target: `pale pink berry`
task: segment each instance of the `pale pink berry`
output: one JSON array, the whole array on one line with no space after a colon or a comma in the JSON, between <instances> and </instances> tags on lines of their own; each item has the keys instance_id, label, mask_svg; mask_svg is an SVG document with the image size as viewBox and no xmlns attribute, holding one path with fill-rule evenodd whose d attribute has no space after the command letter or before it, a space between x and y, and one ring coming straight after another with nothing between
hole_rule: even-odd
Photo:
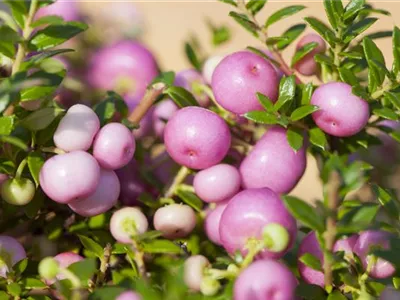
<instances>
[{"instance_id":1,"label":"pale pink berry","mask_svg":"<svg viewBox=\"0 0 400 300\"><path fill-rule=\"evenodd\" d=\"M173 115L178 109L177 105L170 99L166 99L158 104L156 106L153 113L153 125L155 134L163 140L164 130L167 122Z\"/></svg>"},{"instance_id":2,"label":"pale pink berry","mask_svg":"<svg viewBox=\"0 0 400 300\"><path fill-rule=\"evenodd\" d=\"M114 212L111 218L110 223L110 231L112 235L118 242L125 243L130 243L133 236L142 234L147 231L148 227L148 222L146 217L140 209L135 207L125 207Z\"/></svg>"},{"instance_id":3,"label":"pale pink berry","mask_svg":"<svg viewBox=\"0 0 400 300\"><path fill-rule=\"evenodd\" d=\"M301 74L307 76L315 75L318 70L318 65L314 58L316 54L325 52L326 48L326 44L320 35L311 33L306 35L300 40L296 46L296 50L298 50L304 46L309 43L315 42L319 45L315 48L298 62L295 65L295 69Z\"/></svg>"},{"instance_id":4,"label":"pale pink berry","mask_svg":"<svg viewBox=\"0 0 400 300\"><path fill-rule=\"evenodd\" d=\"M217 55L209 57L205 62L204 61L202 72L203 77L207 83L207 84L211 84L212 80L212 76L215 70L218 65L223 59L226 56L222 55Z\"/></svg>"},{"instance_id":5,"label":"pale pink berry","mask_svg":"<svg viewBox=\"0 0 400 300\"><path fill-rule=\"evenodd\" d=\"M204 273L205 268L210 265L210 264L207 258L201 255L195 255L186 259L185 263L184 264L184 281L187 287L192 290L195 291L200 291L200 288Z\"/></svg>"},{"instance_id":6,"label":"pale pink berry","mask_svg":"<svg viewBox=\"0 0 400 300\"><path fill-rule=\"evenodd\" d=\"M23 247L17 240L10 236L0 235L0 277L6 278L8 273L12 271L12 267L17 263L22 260L26 258L26 253Z\"/></svg>"},{"instance_id":7,"label":"pale pink berry","mask_svg":"<svg viewBox=\"0 0 400 300\"><path fill-rule=\"evenodd\" d=\"M64 252L59 254L54 257L54 260L56 260L61 268L67 268L71 265L84 259L83 257L73 252ZM48 280L46 280L47 284L49 285L53 284L56 280L62 280L66 279L65 275L61 274L57 274L56 279Z\"/></svg>"},{"instance_id":8,"label":"pale pink berry","mask_svg":"<svg viewBox=\"0 0 400 300\"><path fill-rule=\"evenodd\" d=\"M225 201L217 203L216 207L212 209L209 209L205 218L204 223L204 230L208 238L214 243L218 245L222 245L220 238L219 229L220 222L222 214L227 206L229 201Z\"/></svg>"}]
</instances>

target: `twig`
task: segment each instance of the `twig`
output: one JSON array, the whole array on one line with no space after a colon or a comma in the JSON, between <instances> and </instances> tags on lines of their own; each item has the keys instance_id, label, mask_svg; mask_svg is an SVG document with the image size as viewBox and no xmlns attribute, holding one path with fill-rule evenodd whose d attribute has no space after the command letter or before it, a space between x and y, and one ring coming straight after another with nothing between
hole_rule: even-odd
<instances>
[{"instance_id":1,"label":"twig","mask_svg":"<svg viewBox=\"0 0 400 300\"><path fill-rule=\"evenodd\" d=\"M186 167L182 166L178 173L177 174L174 178L171 184L167 190L164 195L164 198L168 198L172 197L175 193L177 186L183 182L190 173L190 170Z\"/></svg>"},{"instance_id":2,"label":"twig","mask_svg":"<svg viewBox=\"0 0 400 300\"><path fill-rule=\"evenodd\" d=\"M104 281L108 267L109 267L109 265L111 254L112 249L111 244L108 243L104 249L103 258L101 259L101 263L100 267L96 280L96 286L102 285Z\"/></svg>"},{"instance_id":3,"label":"twig","mask_svg":"<svg viewBox=\"0 0 400 300\"><path fill-rule=\"evenodd\" d=\"M144 261L144 253L140 250L138 245L136 241L134 240L132 240L132 250L134 254L134 260L136 264L138 271L141 277L141 278L145 279L147 278L146 273L146 267Z\"/></svg>"}]
</instances>

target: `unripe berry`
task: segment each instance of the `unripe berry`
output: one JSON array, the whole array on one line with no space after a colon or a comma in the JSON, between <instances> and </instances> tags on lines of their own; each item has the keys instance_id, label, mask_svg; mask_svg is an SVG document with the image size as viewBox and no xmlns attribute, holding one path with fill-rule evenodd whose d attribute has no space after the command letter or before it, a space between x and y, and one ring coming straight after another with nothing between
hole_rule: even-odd
<instances>
[{"instance_id":1,"label":"unripe berry","mask_svg":"<svg viewBox=\"0 0 400 300\"><path fill-rule=\"evenodd\" d=\"M354 252L360 259L363 265L365 270L369 269L369 275L374 278L380 279L387 278L391 276L395 273L395 269L393 265L389 262L381 258L375 257L369 253L374 249L386 249L386 250L390 248L390 233L384 231L374 230L369 230L361 233L354 247Z\"/></svg>"},{"instance_id":2,"label":"unripe berry","mask_svg":"<svg viewBox=\"0 0 400 300\"><path fill-rule=\"evenodd\" d=\"M212 76L215 70L218 65L223 59L226 56L222 55L216 55L210 57L204 62L203 67L202 73L203 77L207 83L207 84L211 84L212 80Z\"/></svg>"},{"instance_id":3,"label":"unripe berry","mask_svg":"<svg viewBox=\"0 0 400 300\"><path fill-rule=\"evenodd\" d=\"M45 279L50 280L54 279L57 275L59 271L59 265L57 261L52 257L47 257L40 261L38 268L38 272L41 277Z\"/></svg>"},{"instance_id":4,"label":"unripe berry","mask_svg":"<svg viewBox=\"0 0 400 300\"><path fill-rule=\"evenodd\" d=\"M278 77L275 70L270 62L254 53L247 51L240 51L227 56L219 63L214 72L212 78L212 88L217 102L225 109L236 114L243 114L250 111L263 109L259 101L257 100L256 93L259 92L269 97L272 101L276 101L278 92Z\"/></svg>"},{"instance_id":5,"label":"unripe berry","mask_svg":"<svg viewBox=\"0 0 400 300\"><path fill-rule=\"evenodd\" d=\"M199 172L195 175L194 182L194 188L196 193L203 201L208 202L217 202L225 200L232 197L238 192L240 188L241 180L239 172L236 168L230 165L226 164L219 164L203 170Z\"/></svg>"},{"instance_id":6,"label":"unripe berry","mask_svg":"<svg viewBox=\"0 0 400 300\"><path fill-rule=\"evenodd\" d=\"M187 167L195 169L204 169L212 166L220 162L225 156L230 148L231 138L229 128L223 119L215 113L203 108L195 107L186 107L176 112L166 125L164 134L164 138L166 149L170 156L178 163Z\"/></svg>"},{"instance_id":7,"label":"unripe berry","mask_svg":"<svg viewBox=\"0 0 400 300\"><path fill-rule=\"evenodd\" d=\"M200 290L203 295L208 296L212 296L216 294L219 290L221 286L220 282L217 280L211 278L205 277L202 281L200 286Z\"/></svg>"},{"instance_id":8,"label":"unripe berry","mask_svg":"<svg viewBox=\"0 0 400 300\"><path fill-rule=\"evenodd\" d=\"M142 297L137 293L133 291L126 291L122 293L115 299L118 300L142 300Z\"/></svg>"},{"instance_id":9,"label":"unripe berry","mask_svg":"<svg viewBox=\"0 0 400 300\"><path fill-rule=\"evenodd\" d=\"M25 178L13 179L9 179L1 184L1 197L8 203L13 205L22 206L28 204L33 198L35 194L35 187L34 183L30 180Z\"/></svg>"},{"instance_id":10,"label":"unripe berry","mask_svg":"<svg viewBox=\"0 0 400 300\"><path fill-rule=\"evenodd\" d=\"M69 108L66 114L61 120L53 137L54 142L57 147L67 152L79 150L87 151L91 146L94 138L100 127L100 123L99 119L95 113L91 108L81 104L76 104Z\"/></svg>"},{"instance_id":11,"label":"unripe berry","mask_svg":"<svg viewBox=\"0 0 400 300\"><path fill-rule=\"evenodd\" d=\"M47 160L40 170L40 185L47 196L53 200L60 203L68 203L74 200L87 197L94 193L98 185L100 177L100 168L95 158L86 152L82 151L75 151L68 153L54 156Z\"/></svg>"},{"instance_id":12,"label":"unripe berry","mask_svg":"<svg viewBox=\"0 0 400 300\"><path fill-rule=\"evenodd\" d=\"M12 266L13 266L20 261L26 258L26 253L23 247L17 240L10 236L0 235L0 277L6 278L8 273L11 271Z\"/></svg>"},{"instance_id":13,"label":"unripe berry","mask_svg":"<svg viewBox=\"0 0 400 300\"><path fill-rule=\"evenodd\" d=\"M306 55L298 62L294 66L297 71L301 74L307 76L315 75L318 70L318 65L314 58L316 54L325 52L326 48L326 42L322 39L320 35L311 33L304 36L298 43L295 50L298 50L304 46L309 43L315 42L318 44L316 48L314 48L311 52Z\"/></svg>"},{"instance_id":14,"label":"unripe berry","mask_svg":"<svg viewBox=\"0 0 400 300\"><path fill-rule=\"evenodd\" d=\"M319 86L314 92L311 99L311 104L318 106L320 109L312 114L313 119L319 128L331 135L339 137L346 137L354 135L361 131L367 124L369 117L369 105L364 99L360 98L352 93L352 88L349 84L340 82L331 82Z\"/></svg>"},{"instance_id":15,"label":"unripe berry","mask_svg":"<svg viewBox=\"0 0 400 300\"><path fill-rule=\"evenodd\" d=\"M155 133L159 138L163 139L164 131L166 124L166 123L173 115L178 109L177 105L170 99L166 99L158 104L156 106L153 113L153 125Z\"/></svg>"},{"instance_id":16,"label":"unripe berry","mask_svg":"<svg viewBox=\"0 0 400 300\"><path fill-rule=\"evenodd\" d=\"M155 229L162 232L162 234L165 238L172 239L181 238L185 237L192 232L196 225L196 214L190 206L181 204L172 204L160 208L156 211L153 220Z\"/></svg>"},{"instance_id":17,"label":"unripe berry","mask_svg":"<svg viewBox=\"0 0 400 300\"><path fill-rule=\"evenodd\" d=\"M76 200L70 203L69 206L74 212L82 216L88 217L98 215L103 213L109 210L117 203L120 192L120 183L117 176L114 171L109 170L101 169L99 183L96 188L95 192L88 197Z\"/></svg>"},{"instance_id":18,"label":"unripe berry","mask_svg":"<svg viewBox=\"0 0 400 300\"><path fill-rule=\"evenodd\" d=\"M222 214L227 206L229 201L224 201L218 203L215 208L208 211L204 221L204 230L208 238L214 243L218 245L222 245L220 238L219 229L220 222Z\"/></svg>"},{"instance_id":19,"label":"unripe berry","mask_svg":"<svg viewBox=\"0 0 400 300\"><path fill-rule=\"evenodd\" d=\"M277 194L268 188L262 188L260 189L248 189L240 192L230 200L221 217L219 229L220 237L222 243L224 247L229 253L233 253L239 249L244 256L247 253L246 244L250 238L263 240L263 231L266 226L272 223L278 224L285 228L288 232L290 237L288 243L283 251L276 252L266 249L260 252L260 256L264 258L281 258L292 245L295 239L297 230L296 221L290 214ZM272 250L274 246L275 241L271 239L270 244ZM285 234L282 238L287 239ZM279 240L275 242L280 244ZM282 237L274 237L280 239Z\"/></svg>"},{"instance_id":20,"label":"unripe berry","mask_svg":"<svg viewBox=\"0 0 400 300\"><path fill-rule=\"evenodd\" d=\"M191 92L195 97L200 106L206 107L209 102L209 98L203 91L196 89L196 84L205 85L206 83L204 79L201 74L197 71L193 69L189 69L177 73L174 84L177 86L182 87Z\"/></svg>"},{"instance_id":21,"label":"unripe berry","mask_svg":"<svg viewBox=\"0 0 400 300\"><path fill-rule=\"evenodd\" d=\"M201 255L190 256L185 262L184 265L184 282L188 288L194 291L200 291L201 284L204 276L204 271L206 267L210 265L210 264L207 258Z\"/></svg>"},{"instance_id":22,"label":"unripe berry","mask_svg":"<svg viewBox=\"0 0 400 300\"><path fill-rule=\"evenodd\" d=\"M267 187L279 194L290 192L296 185L304 173L306 166L306 154L305 147L300 148L297 152L292 149L287 140L287 130L279 126L273 126L266 132L243 161L240 166L240 172L242 179L243 188L258 188Z\"/></svg>"},{"instance_id":23,"label":"unripe berry","mask_svg":"<svg viewBox=\"0 0 400 300\"><path fill-rule=\"evenodd\" d=\"M115 171L118 177L120 184L120 194L119 198L123 205L130 206L140 205L139 204L138 198L140 194L146 191L146 186L142 179L139 176L139 172L138 167L135 160L133 159L124 167Z\"/></svg>"},{"instance_id":24,"label":"unripe berry","mask_svg":"<svg viewBox=\"0 0 400 300\"><path fill-rule=\"evenodd\" d=\"M100 130L95 138L93 145L93 155L97 160L101 167L113 170L121 168L127 164L132 160L135 150L135 140L130 130L125 126L119 123L109 123Z\"/></svg>"},{"instance_id":25,"label":"unripe berry","mask_svg":"<svg viewBox=\"0 0 400 300\"><path fill-rule=\"evenodd\" d=\"M55 256L54 259L58 264L59 268L67 268L71 265L84 259L83 257L75 253L71 252L64 252ZM60 281L66 279L65 275L60 273L61 274L57 274L55 279L49 279L45 282L49 285L53 284L56 280Z\"/></svg>"},{"instance_id":26,"label":"unripe berry","mask_svg":"<svg viewBox=\"0 0 400 300\"><path fill-rule=\"evenodd\" d=\"M148 228L148 222L146 217L138 208L132 207L125 207L114 212L111 218L110 223L110 231L112 235L118 242L125 243L130 243L133 236L142 234L146 232Z\"/></svg>"},{"instance_id":27,"label":"unripe berry","mask_svg":"<svg viewBox=\"0 0 400 300\"><path fill-rule=\"evenodd\" d=\"M51 16L53 15L62 17L65 21L79 21L80 19L78 8L76 4L76 3L68 1L62 0L61 1L57 1L45 7L39 9L35 15L36 20L42 17L47 16Z\"/></svg>"},{"instance_id":28,"label":"unripe berry","mask_svg":"<svg viewBox=\"0 0 400 300\"><path fill-rule=\"evenodd\" d=\"M290 242L290 237L288 231L284 227L279 224L275 223L270 223L263 228L262 236L266 245L271 245L267 248L273 252L280 252L285 250L289 244Z\"/></svg>"},{"instance_id":29,"label":"unripe berry","mask_svg":"<svg viewBox=\"0 0 400 300\"><path fill-rule=\"evenodd\" d=\"M234 300L291 300L295 299L295 290L298 283L296 278L293 274L283 263L270 259L262 259L264 260L255 261L240 274L234 285Z\"/></svg>"}]
</instances>

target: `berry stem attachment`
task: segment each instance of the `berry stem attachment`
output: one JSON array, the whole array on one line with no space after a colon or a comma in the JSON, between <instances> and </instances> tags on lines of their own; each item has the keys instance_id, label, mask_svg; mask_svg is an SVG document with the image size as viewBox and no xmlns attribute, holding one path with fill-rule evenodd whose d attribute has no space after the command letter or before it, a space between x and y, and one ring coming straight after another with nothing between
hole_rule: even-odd
<instances>
[{"instance_id":1,"label":"berry stem attachment","mask_svg":"<svg viewBox=\"0 0 400 300\"><path fill-rule=\"evenodd\" d=\"M177 188L186 178L190 173L192 171L186 167L182 166L175 177L174 178L171 184L167 190L164 195L164 198L169 198L173 197L175 193Z\"/></svg>"},{"instance_id":2,"label":"berry stem attachment","mask_svg":"<svg viewBox=\"0 0 400 300\"><path fill-rule=\"evenodd\" d=\"M42 147L39 149L43 152L53 153L58 154L63 154L67 153L63 150L56 147Z\"/></svg>"},{"instance_id":3,"label":"berry stem attachment","mask_svg":"<svg viewBox=\"0 0 400 300\"><path fill-rule=\"evenodd\" d=\"M146 279L146 269L144 261L144 254L140 249L138 243L133 238L132 243L132 250L134 254L134 260L139 274L141 278Z\"/></svg>"},{"instance_id":4,"label":"berry stem attachment","mask_svg":"<svg viewBox=\"0 0 400 300\"><path fill-rule=\"evenodd\" d=\"M265 248L265 244L264 241L255 239L249 239L247 243L248 252L241 265L241 268L242 270L249 266L257 255L260 252Z\"/></svg>"},{"instance_id":5,"label":"berry stem attachment","mask_svg":"<svg viewBox=\"0 0 400 300\"><path fill-rule=\"evenodd\" d=\"M96 279L96 286L102 285L102 284L104 281L108 267L109 267L109 265L111 254L112 249L111 244L107 244L105 248L104 249L103 256L101 260L100 268Z\"/></svg>"},{"instance_id":6,"label":"berry stem attachment","mask_svg":"<svg viewBox=\"0 0 400 300\"><path fill-rule=\"evenodd\" d=\"M22 160L17 169L15 176L16 179L20 179L20 178L27 163L27 158L26 158Z\"/></svg>"}]
</instances>

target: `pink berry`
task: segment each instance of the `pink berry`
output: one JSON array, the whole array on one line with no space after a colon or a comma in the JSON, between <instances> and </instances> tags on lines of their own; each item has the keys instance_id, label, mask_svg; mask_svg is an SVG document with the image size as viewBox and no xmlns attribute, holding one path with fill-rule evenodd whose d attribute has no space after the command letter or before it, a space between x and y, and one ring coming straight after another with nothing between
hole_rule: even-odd
<instances>
[{"instance_id":1,"label":"pink berry","mask_svg":"<svg viewBox=\"0 0 400 300\"><path fill-rule=\"evenodd\" d=\"M359 257L362 262L365 269L369 267L371 268L369 275L374 278L380 279L387 278L391 276L395 273L395 269L393 265L389 262L381 258L376 258L377 260L373 266L368 266L373 263L372 259L372 255L369 255L371 250L379 247L383 249L390 249L390 233L384 231L374 230L369 230L361 233L354 247L354 253Z\"/></svg>"},{"instance_id":2,"label":"pink berry","mask_svg":"<svg viewBox=\"0 0 400 300\"><path fill-rule=\"evenodd\" d=\"M296 185L304 173L306 166L306 152L304 146L296 152L292 149L287 140L286 129L279 126L273 126L267 131L257 143L252 150L242 162L240 166L240 173L242 177L242 183L244 188L256 188L267 187L273 190L278 194L290 192Z\"/></svg>"},{"instance_id":3,"label":"pink berry","mask_svg":"<svg viewBox=\"0 0 400 300\"><path fill-rule=\"evenodd\" d=\"M0 235L0 277L6 278L8 273L13 269L8 268L13 266L20 261L26 258L26 253L23 247L17 240L10 236Z\"/></svg>"},{"instance_id":4,"label":"pink berry","mask_svg":"<svg viewBox=\"0 0 400 300\"><path fill-rule=\"evenodd\" d=\"M54 15L62 17L65 21L79 21L80 19L78 8L75 2L73 2L66 0L59 0L47 6L39 9L35 15L36 20L42 17Z\"/></svg>"},{"instance_id":5,"label":"pink berry","mask_svg":"<svg viewBox=\"0 0 400 300\"><path fill-rule=\"evenodd\" d=\"M110 231L112 235L118 242L125 243L130 243L133 236L142 234L147 231L148 227L148 222L146 217L141 210L135 207L125 207L114 212L111 218L110 223Z\"/></svg>"},{"instance_id":6,"label":"pink berry","mask_svg":"<svg viewBox=\"0 0 400 300\"><path fill-rule=\"evenodd\" d=\"M195 97L197 101L201 106L205 107L209 104L209 99L207 95L202 91L197 88L196 89L196 84L205 85L206 83L204 79L201 74L197 71L193 69L189 69L176 73L175 83L173 83L177 86L182 87L191 92Z\"/></svg>"},{"instance_id":7,"label":"pink berry","mask_svg":"<svg viewBox=\"0 0 400 300\"><path fill-rule=\"evenodd\" d=\"M254 261L251 265L241 272L234 285L234 300L291 300L295 299L295 292L298 282L296 278L293 274L283 263L270 259L263 259L265 260Z\"/></svg>"},{"instance_id":8,"label":"pink berry","mask_svg":"<svg viewBox=\"0 0 400 300\"><path fill-rule=\"evenodd\" d=\"M97 187L95 192L88 197L82 199L78 199L69 204L69 207L76 213L82 216L88 217L98 215L103 213L109 210L117 203L120 192L120 183L117 176L114 171L109 170L101 169L99 183Z\"/></svg>"},{"instance_id":9,"label":"pink berry","mask_svg":"<svg viewBox=\"0 0 400 300\"><path fill-rule=\"evenodd\" d=\"M119 123L109 123L100 130L95 139L93 145L93 155L97 160L101 167L113 170L121 168L127 164L132 160L135 150L135 140L130 130L125 126Z\"/></svg>"},{"instance_id":10,"label":"pink berry","mask_svg":"<svg viewBox=\"0 0 400 300\"><path fill-rule=\"evenodd\" d=\"M169 239L181 238L185 237L192 232L196 225L196 215L192 208L188 205L176 204L172 204L160 208L156 211L153 220L155 229L162 232L163 236Z\"/></svg>"},{"instance_id":11,"label":"pink berry","mask_svg":"<svg viewBox=\"0 0 400 300\"><path fill-rule=\"evenodd\" d=\"M87 151L91 147L93 140L100 127L100 121L96 114L91 108L81 104L77 104L69 108L65 116L61 120L53 137L54 142L57 147L67 152L81 150Z\"/></svg>"},{"instance_id":12,"label":"pink berry","mask_svg":"<svg viewBox=\"0 0 400 300\"><path fill-rule=\"evenodd\" d=\"M315 55L321 53L325 52L326 48L326 42L322 39L320 35L311 33L304 36L298 43L295 50L298 50L304 46L309 43L315 42L319 45L315 48L298 62L295 65L295 69L301 74L306 76L310 76L316 74L318 70L318 65L314 58Z\"/></svg>"},{"instance_id":13,"label":"pink berry","mask_svg":"<svg viewBox=\"0 0 400 300\"><path fill-rule=\"evenodd\" d=\"M287 247L283 251L277 252L269 251L265 249L259 255L264 258L281 258L292 245L296 236L297 227L295 220L287 210L282 201L276 193L266 187L259 189L248 189L240 192L230 200L221 217L219 229L220 239L224 247L229 253L233 253L239 249L244 255L248 252L245 248L246 244L250 238L262 239L263 229L272 223L280 225L286 229L289 235L289 241Z\"/></svg>"},{"instance_id":14,"label":"pink berry","mask_svg":"<svg viewBox=\"0 0 400 300\"><path fill-rule=\"evenodd\" d=\"M156 105L156 106L153 113L153 124L154 130L156 135L162 139L164 134L164 130L166 125L166 123L173 115L178 109L177 105L170 99L168 99L163 101Z\"/></svg>"},{"instance_id":15,"label":"pink berry","mask_svg":"<svg viewBox=\"0 0 400 300\"><path fill-rule=\"evenodd\" d=\"M203 170L197 173L194 179L194 188L196 193L203 201L208 202L217 202L225 200L232 197L238 192L240 188L241 180L239 172L236 168L227 164L219 164Z\"/></svg>"},{"instance_id":16,"label":"pink berry","mask_svg":"<svg viewBox=\"0 0 400 300\"><path fill-rule=\"evenodd\" d=\"M216 55L210 57L204 62L203 67L202 73L203 77L207 83L207 84L211 84L212 80L212 76L215 70L218 65L223 59L226 56L222 55Z\"/></svg>"},{"instance_id":17,"label":"pink berry","mask_svg":"<svg viewBox=\"0 0 400 300\"><path fill-rule=\"evenodd\" d=\"M317 126L327 133L334 136L341 137L346 137L351 136L361 131L367 124L369 117L369 107L367 101L352 94L352 87L346 83L338 82L331 82L322 85L316 89L311 98L311 104L318 106L320 109L312 114L312 116Z\"/></svg>"},{"instance_id":18,"label":"pink berry","mask_svg":"<svg viewBox=\"0 0 400 300\"><path fill-rule=\"evenodd\" d=\"M124 167L115 171L119 179L121 189L119 198L122 204L129 206L134 206L139 204L138 198L140 194L144 193L146 190L146 186L142 179L140 178L137 164L134 159Z\"/></svg>"},{"instance_id":19,"label":"pink berry","mask_svg":"<svg viewBox=\"0 0 400 300\"><path fill-rule=\"evenodd\" d=\"M276 100L278 92L278 77L274 68L267 60L255 54L248 51L240 51L232 54L224 58L216 68L212 77L212 88L217 102L227 110L236 114L243 114L250 111L263 109L256 97L256 93L259 92L266 95L274 101Z\"/></svg>"},{"instance_id":20,"label":"pink berry","mask_svg":"<svg viewBox=\"0 0 400 300\"><path fill-rule=\"evenodd\" d=\"M219 163L225 156L230 148L231 138L229 128L223 119L215 113L203 108L195 107L186 107L176 112L165 127L164 138L166 149L170 156L178 163L187 167L195 169L204 169Z\"/></svg>"},{"instance_id":21,"label":"pink berry","mask_svg":"<svg viewBox=\"0 0 400 300\"><path fill-rule=\"evenodd\" d=\"M218 245L222 245L219 232L219 228L221 217L229 201L225 201L223 202L219 202L214 209L211 209L208 211L204 221L204 230L208 238L214 243Z\"/></svg>"},{"instance_id":22,"label":"pink berry","mask_svg":"<svg viewBox=\"0 0 400 300\"><path fill-rule=\"evenodd\" d=\"M3 183L9 178L7 174L0 173L0 185Z\"/></svg>"},{"instance_id":23,"label":"pink berry","mask_svg":"<svg viewBox=\"0 0 400 300\"><path fill-rule=\"evenodd\" d=\"M95 158L86 152L82 151L75 151L68 153L54 156L47 160L40 170L40 185L47 196L53 200L60 203L68 203L74 200L87 197L94 193L98 185L100 177L100 168Z\"/></svg>"},{"instance_id":24,"label":"pink berry","mask_svg":"<svg viewBox=\"0 0 400 300\"><path fill-rule=\"evenodd\" d=\"M126 291L122 293L115 299L118 300L142 300L142 297L137 293L133 291Z\"/></svg>"},{"instance_id":25,"label":"pink berry","mask_svg":"<svg viewBox=\"0 0 400 300\"><path fill-rule=\"evenodd\" d=\"M59 266L63 268L67 268L71 265L84 259L83 257L75 253L71 252L64 252L55 256L54 259L58 262ZM62 280L66 277L62 274L58 274L56 277L57 280ZM47 284L49 285L53 284L55 281L54 279L52 280L46 280Z\"/></svg>"},{"instance_id":26,"label":"pink berry","mask_svg":"<svg viewBox=\"0 0 400 300\"><path fill-rule=\"evenodd\" d=\"M185 262L184 265L184 281L187 287L194 291L200 291L200 288L203 277L204 271L205 268L210 265L210 264L207 258L201 255L190 256Z\"/></svg>"}]
</instances>

